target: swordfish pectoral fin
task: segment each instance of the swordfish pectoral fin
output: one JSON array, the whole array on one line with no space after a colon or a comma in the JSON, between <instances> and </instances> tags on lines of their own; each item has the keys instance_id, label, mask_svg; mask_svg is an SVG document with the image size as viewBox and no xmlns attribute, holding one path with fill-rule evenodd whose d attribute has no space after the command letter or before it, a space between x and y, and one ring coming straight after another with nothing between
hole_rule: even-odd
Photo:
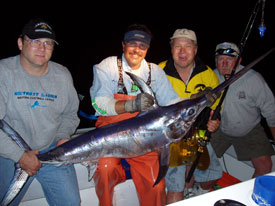
<instances>
[{"instance_id":1,"label":"swordfish pectoral fin","mask_svg":"<svg viewBox=\"0 0 275 206\"><path fill-rule=\"evenodd\" d=\"M9 205L21 190L27 181L29 177L29 175L17 165L16 168L14 176L12 180L8 189L8 191L5 195L0 204L0 206L5 206Z\"/></svg>"},{"instance_id":2,"label":"swordfish pectoral fin","mask_svg":"<svg viewBox=\"0 0 275 206\"><path fill-rule=\"evenodd\" d=\"M88 172L88 181L90 182L92 180L95 170L96 170L98 161L96 160L94 161L90 161L82 162L81 164L87 168Z\"/></svg>"},{"instance_id":3,"label":"swordfish pectoral fin","mask_svg":"<svg viewBox=\"0 0 275 206\"><path fill-rule=\"evenodd\" d=\"M153 186L156 186L165 176L168 170L169 166L169 145L167 145L163 146L158 152L159 152L159 171L158 176Z\"/></svg>"}]
</instances>

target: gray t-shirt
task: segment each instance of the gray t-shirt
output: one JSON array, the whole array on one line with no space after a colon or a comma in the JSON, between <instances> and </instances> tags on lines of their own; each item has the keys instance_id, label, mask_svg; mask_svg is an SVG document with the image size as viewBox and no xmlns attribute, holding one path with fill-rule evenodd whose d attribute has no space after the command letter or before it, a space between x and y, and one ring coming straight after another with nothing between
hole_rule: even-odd
<instances>
[{"instance_id":1,"label":"gray t-shirt","mask_svg":"<svg viewBox=\"0 0 275 206\"><path fill-rule=\"evenodd\" d=\"M33 150L42 150L50 146L53 142L63 138L68 138L73 134L79 123L79 119L77 113L79 102L70 72L64 66L50 61L48 65L48 72L44 75L40 77L29 75L23 68L20 63L20 55L8 58L0 61L0 119L3 119L16 130ZM20 158L23 152L5 133L0 130L0 155L13 160L17 162Z\"/></svg>"}]
</instances>

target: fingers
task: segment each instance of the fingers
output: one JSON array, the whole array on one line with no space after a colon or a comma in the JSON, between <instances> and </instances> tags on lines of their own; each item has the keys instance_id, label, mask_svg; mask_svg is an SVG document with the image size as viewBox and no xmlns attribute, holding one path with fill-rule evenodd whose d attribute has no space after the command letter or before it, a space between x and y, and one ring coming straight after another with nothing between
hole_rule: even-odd
<instances>
[{"instance_id":1,"label":"fingers","mask_svg":"<svg viewBox=\"0 0 275 206\"><path fill-rule=\"evenodd\" d=\"M150 95L146 93L143 93L141 101L141 111L145 111L149 109L154 103L154 98Z\"/></svg>"},{"instance_id":2,"label":"fingers","mask_svg":"<svg viewBox=\"0 0 275 206\"><path fill-rule=\"evenodd\" d=\"M211 110L209 118L209 120L211 120L214 113L214 110Z\"/></svg>"},{"instance_id":3,"label":"fingers","mask_svg":"<svg viewBox=\"0 0 275 206\"><path fill-rule=\"evenodd\" d=\"M36 174L38 170L25 170L29 176L32 176Z\"/></svg>"},{"instance_id":4,"label":"fingers","mask_svg":"<svg viewBox=\"0 0 275 206\"><path fill-rule=\"evenodd\" d=\"M207 127L208 131L213 133L214 132L219 128L220 124L220 120L209 120L207 124Z\"/></svg>"},{"instance_id":5,"label":"fingers","mask_svg":"<svg viewBox=\"0 0 275 206\"><path fill-rule=\"evenodd\" d=\"M212 118L214 114L214 110L211 110L209 118L207 125L207 127L208 131L212 133L216 131L217 131L217 130L220 126L220 121L219 119L213 120L212 119Z\"/></svg>"},{"instance_id":6,"label":"fingers","mask_svg":"<svg viewBox=\"0 0 275 206\"><path fill-rule=\"evenodd\" d=\"M40 153L39 152L38 150L34 150L32 151L27 151L23 153L23 154L18 162L21 168L24 170L31 176L35 175L37 172L42 166L42 164L38 159L36 155Z\"/></svg>"}]
</instances>

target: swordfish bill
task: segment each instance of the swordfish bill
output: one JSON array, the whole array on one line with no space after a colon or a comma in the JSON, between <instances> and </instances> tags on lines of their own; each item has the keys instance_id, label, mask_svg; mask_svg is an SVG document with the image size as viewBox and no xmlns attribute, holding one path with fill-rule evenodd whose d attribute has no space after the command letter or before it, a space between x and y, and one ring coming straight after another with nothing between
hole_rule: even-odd
<instances>
[{"instance_id":1,"label":"swordfish bill","mask_svg":"<svg viewBox=\"0 0 275 206\"><path fill-rule=\"evenodd\" d=\"M192 126L197 117L204 108L212 105L216 100L224 89L238 79L275 49L274 48L258 58L215 88L213 90L192 99L187 99L171 105L159 107L155 99L155 104L148 111L144 112L133 118L101 127L83 134L43 154L37 155L38 159L44 163L58 164L69 163L84 163L89 166L96 163L98 159L105 157L130 158L142 155L154 151L158 151L159 155L159 173L154 185L158 184L166 174L169 163L169 145L173 142L178 142L183 139ZM127 73L138 86L142 92L146 92L154 96L152 91L143 80L133 74ZM1 204L2 206L8 204Z\"/></svg>"}]
</instances>

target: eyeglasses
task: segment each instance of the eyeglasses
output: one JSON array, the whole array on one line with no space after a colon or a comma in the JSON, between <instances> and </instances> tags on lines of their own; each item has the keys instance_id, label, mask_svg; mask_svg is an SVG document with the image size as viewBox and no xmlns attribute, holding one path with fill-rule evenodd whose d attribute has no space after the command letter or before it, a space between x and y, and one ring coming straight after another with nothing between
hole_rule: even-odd
<instances>
[{"instance_id":1,"label":"eyeglasses","mask_svg":"<svg viewBox=\"0 0 275 206\"><path fill-rule=\"evenodd\" d=\"M131 42L126 42L127 46L132 47L137 47L142 50L145 50L149 48L149 45L144 43L140 43L133 41L129 41Z\"/></svg>"},{"instance_id":2,"label":"eyeglasses","mask_svg":"<svg viewBox=\"0 0 275 206\"><path fill-rule=\"evenodd\" d=\"M233 49L229 48L225 49L218 49L215 54L216 55L228 55L237 56L238 54L238 52Z\"/></svg>"},{"instance_id":3,"label":"eyeglasses","mask_svg":"<svg viewBox=\"0 0 275 206\"><path fill-rule=\"evenodd\" d=\"M37 39L28 39L24 38L24 40L30 43L31 47L35 49L39 49L41 47L42 43L44 47L48 50L53 50L54 46L54 42L52 41L45 41L43 42Z\"/></svg>"}]
</instances>

